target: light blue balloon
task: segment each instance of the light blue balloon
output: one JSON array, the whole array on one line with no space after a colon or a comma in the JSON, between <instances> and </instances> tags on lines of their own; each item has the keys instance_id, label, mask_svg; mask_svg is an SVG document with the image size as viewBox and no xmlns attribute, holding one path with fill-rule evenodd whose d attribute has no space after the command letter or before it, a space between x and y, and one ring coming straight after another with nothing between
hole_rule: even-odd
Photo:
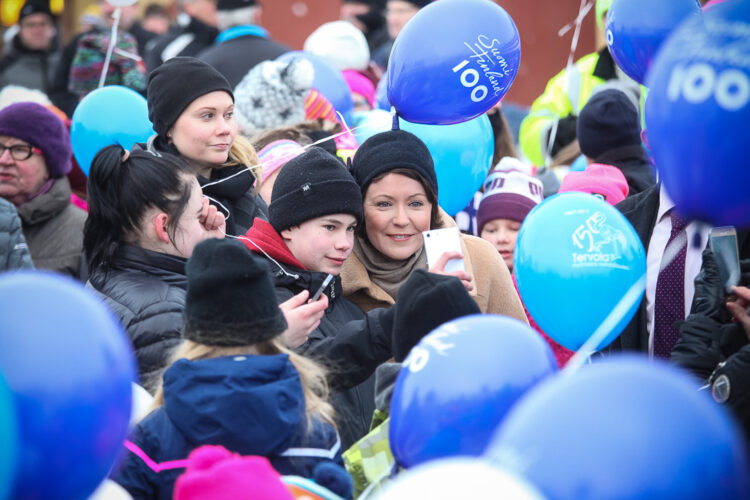
<instances>
[{"instance_id":1,"label":"light blue balloon","mask_svg":"<svg viewBox=\"0 0 750 500\"><path fill-rule=\"evenodd\" d=\"M438 184L438 203L445 212L452 216L464 209L481 186L491 167L494 150L492 126L485 113L478 117L465 122L448 125L439 125L417 124L400 119L400 128L416 135L426 144L434 161Z\"/></svg>"},{"instance_id":2,"label":"light blue balloon","mask_svg":"<svg viewBox=\"0 0 750 500\"><path fill-rule=\"evenodd\" d=\"M82 170L87 176L93 159L104 146L119 145L127 150L131 150L134 143L145 142L155 133L149 120L147 102L145 98L133 90L123 86L112 85L97 89L86 95L76 107L71 120L71 140L74 157Z\"/></svg>"},{"instance_id":3,"label":"light blue balloon","mask_svg":"<svg viewBox=\"0 0 750 500\"><path fill-rule=\"evenodd\" d=\"M746 439L731 418L725 406L716 404L707 391L698 391L698 381L675 367L643 356L630 355L607 358L568 376L550 377L530 391L511 411L488 448L486 456L498 466L523 475L549 500L661 500L750 499ZM578 307L579 314L584 313L584 307Z\"/></svg>"},{"instance_id":4,"label":"light blue balloon","mask_svg":"<svg viewBox=\"0 0 750 500\"><path fill-rule=\"evenodd\" d=\"M17 419L13 396L1 372L0 373L0 499L7 499L12 488L17 467L18 453Z\"/></svg>"},{"instance_id":5,"label":"light blue balloon","mask_svg":"<svg viewBox=\"0 0 750 500\"><path fill-rule=\"evenodd\" d=\"M354 121L353 133L359 144L363 144L365 140L379 133L391 130L393 122L393 116L390 112L379 109L365 111L353 113Z\"/></svg>"},{"instance_id":6,"label":"light blue balloon","mask_svg":"<svg viewBox=\"0 0 750 500\"><path fill-rule=\"evenodd\" d=\"M552 196L535 207L525 219L519 232L514 255L514 269L520 294L530 314L544 332L561 345L571 350L578 350L604 323L605 327L603 339L594 349L599 350L611 343L624 328L636 312L645 289L646 255L640 239L631 225L619 211L605 202L588 194L568 192Z\"/></svg>"},{"instance_id":7,"label":"light blue balloon","mask_svg":"<svg viewBox=\"0 0 750 500\"><path fill-rule=\"evenodd\" d=\"M691 16L700 17L701 13L700 3L696 0L614 0L608 12L605 33L610 53L619 67L629 76L639 83L644 84L651 65L662 44L674 28L684 19Z\"/></svg>"},{"instance_id":8,"label":"light blue balloon","mask_svg":"<svg viewBox=\"0 0 750 500\"><path fill-rule=\"evenodd\" d=\"M586 157L583 155L581 155L571 164L570 169L571 172L582 171L586 170L587 164Z\"/></svg>"},{"instance_id":9,"label":"light blue balloon","mask_svg":"<svg viewBox=\"0 0 750 500\"><path fill-rule=\"evenodd\" d=\"M397 378L391 402L391 420L389 426L389 442L395 458L400 465L407 468L435 459L452 456L480 456L495 430L513 405L534 385L557 371L557 363L546 341L529 326L515 319L497 315L473 315L454 320L439 327L427 335L411 350Z\"/></svg>"}]
</instances>

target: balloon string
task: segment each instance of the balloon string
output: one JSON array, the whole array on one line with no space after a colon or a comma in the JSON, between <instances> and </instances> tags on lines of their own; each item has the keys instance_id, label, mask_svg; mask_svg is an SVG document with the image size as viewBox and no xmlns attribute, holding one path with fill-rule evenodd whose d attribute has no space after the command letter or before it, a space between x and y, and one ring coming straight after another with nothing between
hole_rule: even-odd
<instances>
[{"instance_id":1,"label":"balloon string","mask_svg":"<svg viewBox=\"0 0 750 500\"><path fill-rule=\"evenodd\" d=\"M110 62L113 51L117 42L117 29L119 24L121 12L121 8L117 7L113 14L113 22L108 46L102 71L99 82L98 88L104 87L104 85Z\"/></svg>"},{"instance_id":2,"label":"balloon string","mask_svg":"<svg viewBox=\"0 0 750 500\"><path fill-rule=\"evenodd\" d=\"M646 283L646 273L644 273L628 290L592 335L570 359L563 369L561 373L567 376L571 375L578 371L581 367L589 361L591 353L595 352L599 344L610 334L613 329L622 319L625 315L640 299Z\"/></svg>"}]
</instances>

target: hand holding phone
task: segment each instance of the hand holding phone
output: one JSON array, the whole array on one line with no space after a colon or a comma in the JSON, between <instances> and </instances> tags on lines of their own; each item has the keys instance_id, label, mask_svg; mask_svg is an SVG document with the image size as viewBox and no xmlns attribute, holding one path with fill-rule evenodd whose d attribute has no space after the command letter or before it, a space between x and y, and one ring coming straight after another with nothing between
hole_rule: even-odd
<instances>
[{"instance_id":1,"label":"hand holding phone","mask_svg":"<svg viewBox=\"0 0 750 500\"><path fill-rule=\"evenodd\" d=\"M461 255L462 251L459 228L455 227L447 228L426 231L422 232L428 265L430 269L436 266L441 256L446 252ZM465 267L463 258L456 258L448 260L443 270L447 272L461 271L465 271Z\"/></svg>"},{"instance_id":2,"label":"hand holding phone","mask_svg":"<svg viewBox=\"0 0 750 500\"><path fill-rule=\"evenodd\" d=\"M735 300L736 296L732 292L732 287L739 285L741 274L738 251L736 229L732 226L714 227L710 233L710 246L718 265L721 281L728 300Z\"/></svg>"}]
</instances>

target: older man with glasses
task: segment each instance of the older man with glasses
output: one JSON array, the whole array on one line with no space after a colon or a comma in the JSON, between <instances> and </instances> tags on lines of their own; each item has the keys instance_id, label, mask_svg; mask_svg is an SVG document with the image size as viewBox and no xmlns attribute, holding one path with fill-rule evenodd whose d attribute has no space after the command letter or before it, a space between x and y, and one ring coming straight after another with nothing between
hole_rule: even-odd
<instances>
[{"instance_id":1,"label":"older man with glasses","mask_svg":"<svg viewBox=\"0 0 750 500\"><path fill-rule=\"evenodd\" d=\"M71 204L71 187L65 175L71 170L71 146L69 134L59 118L41 105L27 102L10 105L0 111L0 196L15 205L22 222L22 229L35 267L57 271L85 281L86 275L82 247L85 212Z\"/></svg>"}]
</instances>

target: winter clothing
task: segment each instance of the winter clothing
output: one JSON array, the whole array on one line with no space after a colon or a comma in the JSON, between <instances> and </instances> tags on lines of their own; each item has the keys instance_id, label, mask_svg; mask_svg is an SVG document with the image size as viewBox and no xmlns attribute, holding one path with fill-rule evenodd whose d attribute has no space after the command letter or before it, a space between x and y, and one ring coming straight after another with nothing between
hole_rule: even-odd
<instances>
[{"instance_id":1,"label":"winter clothing","mask_svg":"<svg viewBox=\"0 0 750 500\"><path fill-rule=\"evenodd\" d=\"M331 62L340 70L367 70L370 62L370 51L364 34L350 22L340 20L322 24L308 36L304 43L303 50L317 55Z\"/></svg>"},{"instance_id":2,"label":"winter clothing","mask_svg":"<svg viewBox=\"0 0 750 500\"><path fill-rule=\"evenodd\" d=\"M49 93L53 85L55 73L60 62L61 52L55 40L49 50L44 51L30 50L23 45L17 34L12 40L6 54L0 58L0 89L10 85L16 85L39 90L45 93Z\"/></svg>"},{"instance_id":3,"label":"winter clothing","mask_svg":"<svg viewBox=\"0 0 750 500\"><path fill-rule=\"evenodd\" d=\"M613 206L625 199L628 195L629 189L626 178L618 168L610 165L592 163L583 171L567 173L563 179L560 188L557 192L580 192L589 193L597 196Z\"/></svg>"},{"instance_id":4,"label":"winter clothing","mask_svg":"<svg viewBox=\"0 0 750 500\"><path fill-rule=\"evenodd\" d=\"M305 150L299 143L289 140L278 140L270 143L261 149L258 153L258 157L262 166L261 183L262 184L289 161L305 152Z\"/></svg>"},{"instance_id":5,"label":"winter clothing","mask_svg":"<svg viewBox=\"0 0 750 500\"><path fill-rule=\"evenodd\" d=\"M305 99L312 87L314 70L312 64L306 59L299 57L287 62L275 61L264 61L252 68L235 88L235 116L237 123L245 136L251 137L267 130L299 123L305 120Z\"/></svg>"},{"instance_id":6,"label":"winter clothing","mask_svg":"<svg viewBox=\"0 0 750 500\"><path fill-rule=\"evenodd\" d=\"M207 25L196 19L191 17L187 26L158 37L152 41L145 55L145 60L148 71L151 72L169 59L180 56L194 57L201 51L212 45L219 32L216 28Z\"/></svg>"},{"instance_id":7,"label":"winter clothing","mask_svg":"<svg viewBox=\"0 0 750 500\"><path fill-rule=\"evenodd\" d=\"M153 394L156 390L173 349L180 343L187 284L185 273L185 259L151 251L139 247L124 245L115 254L111 269L107 272L101 269L93 269L86 287L94 290L113 311L127 332L135 351L139 369L140 384Z\"/></svg>"},{"instance_id":8,"label":"winter clothing","mask_svg":"<svg viewBox=\"0 0 750 500\"><path fill-rule=\"evenodd\" d=\"M19 12L18 17L18 23L20 24L23 19L30 15L40 13L45 14L49 17L52 22L54 22L54 18L51 11L49 6L49 2L38 0L27 0L24 4Z\"/></svg>"},{"instance_id":9,"label":"winter clothing","mask_svg":"<svg viewBox=\"0 0 750 500\"><path fill-rule=\"evenodd\" d=\"M238 454L266 456L279 474L315 477L315 470L323 464L341 464L339 440L334 427L313 417L309 423L305 413L305 399L299 373L285 354L232 356L197 360L179 359L164 374L164 405L151 413L137 425L126 447L129 451L120 469L113 472L113 479L135 498L171 499L175 481L186 465L184 461L194 448L207 444L220 445Z\"/></svg>"},{"instance_id":10,"label":"winter clothing","mask_svg":"<svg viewBox=\"0 0 750 500\"><path fill-rule=\"evenodd\" d=\"M379 310L366 314L342 295L340 277L335 277L324 292L328 297L329 305L318 328L310 334L307 341L299 350L303 354L316 360L330 368L329 382L333 390L332 403L336 411L338 427L345 447L353 443L367 432L373 410L374 390L372 375L378 365L392 356L391 343L392 322L395 311ZM315 293L325 278L327 274L306 270L293 255L281 237L269 223L257 219L242 241L251 251L263 254L269 259L279 304L304 290Z\"/></svg>"},{"instance_id":11,"label":"winter clothing","mask_svg":"<svg viewBox=\"0 0 750 500\"><path fill-rule=\"evenodd\" d=\"M305 120L313 120L322 119L332 123L338 123L335 110L329 100L324 97L317 89L311 89L306 98L304 103L305 115ZM323 131L322 137L312 137L310 138L316 140L331 135L330 133Z\"/></svg>"},{"instance_id":12,"label":"winter clothing","mask_svg":"<svg viewBox=\"0 0 750 500\"><path fill-rule=\"evenodd\" d=\"M217 11L228 11L255 6L258 3L254 0L219 0L217 3Z\"/></svg>"},{"instance_id":13,"label":"winter clothing","mask_svg":"<svg viewBox=\"0 0 750 500\"><path fill-rule=\"evenodd\" d=\"M87 214L71 204L71 192L70 185L66 177L55 179L48 191L17 207L18 214L22 222L23 231L35 268L54 270L71 276L82 281L86 281L87 271L83 256L83 228Z\"/></svg>"},{"instance_id":14,"label":"winter clothing","mask_svg":"<svg viewBox=\"0 0 750 500\"><path fill-rule=\"evenodd\" d=\"M283 483L280 475L265 457L253 456L240 456L227 450L221 446L204 445L191 452L187 461L186 470L176 481L174 491L174 500L209 500L213 499L226 500L293 500L293 496Z\"/></svg>"},{"instance_id":15,"label":"winter clothing","mask_svg":"<svg viewBox=\"0 0 750 500\"><path fill-rule=\"evenodd\" d=\"M484 226L489 221L500 218L522 222L533 208L542 201L543 186L540 181L519 171L494 171L484 181L484 194L480 202L477 212L477 231L480 235Z\"/></svg>"},{"instance_id":16,"label":"winter clothing","mask_svg":"<svg viewBox=\"0 0 750 500\"><path fill-rule=\"evenodd\" d=\"M0 197L0 272L24 269L34 269L29 250L22 231L21 222L13 205L4 199Z\"/></svg>"},{"instance_id":17,"label":"winter clothing","mask_svg":"<svg viewBox=\"0 0 750 500\"><path fill-rule=\"evenodd\" d=\"M545 165L548 156L554 156L558 150L576 138L577 116L592 94L594 89L606 83L614 86L619 85L636 87L626 82L619 82L616 65L608 49L604 48L599 52L586 55L575 63L569 70L565 69L553 77L548 83L543 94L534 101L529 114L522 122L519 134L520 147L524 155L535 165L540 166ZM556 139L551 151L548 150L549 135L554 126L557 121Z\"/></svg>"},{"instance_id":18,"label":"winter clothing","mask_svg":"<svg viewBox=\"0 0 750 500\"><path fill-rule=\"evenodd\" d=\"M234 99L231 86L222 75L209 65L193 57L175 57L166 62L153 71L149 76L148 83L148 105L149 119L152 123L154 130L162 139L166 139L167 133L187 107L197 98L214 91L225 91Z\"/></svg>"},{"instance_id":19,"label":"winter clothing","mask_svg":"<svg viewBox=\"0 0 750 500\"><path fill-rule=\"evenodd\" d=\"M343 213L352 215L360 222L363 217L362 199L358 185L340 161L319 147L313 147L306 152L287 162L280 172L274 184L269 212L269 220L274 229L278 232L323 215Z\"/></svg>"},{"instance_id":20,"label":"winter clothing","mask_svg":"<svg viewBox=\"0 0 750 500\"><path fill-rule=\"evenodd\" d=\"M367 101L371 108L375 108L375 86L371 80L360 72L355 70L343 70L342 74L351 92L363 96Z\"/></svg>"},{"instance_id":21,"label":"winter clothing","mask_svg":"<svg viewBox=\"0 0 750 500\"><path fill-rule=\"evenodd\" d=\"M406 168L414 170L429 183L435 193L438 192L437 178L435 173L433 159L425 144L415 135L402 130L392 130L374 135L366 140L358 149L352 161L352 172L363 193L375 177L397 168Z\"/></svg>"},{"instance_id":22,"label":"winter clothing","mask_svg":"<svg viewBox=\"0 0 750 500\"><path fill-rule=\"evenodd\" d=\"M221 346L241 346L261 343L272 339L287 329L287 323L275 297L271 295L273 288L266 263L252 254L238 241L230 239L210 239L198 244L187 264L186 270L189 282L184 313L184 337L197 343Z\"/></svg>"},{"instance_id":23,"label":"winter clothing","mask_svg":"<svg viewBox=\"0 0 750 500\"><path fill-rule=\"evenodd\" d=\"M0 134L22 140L42 150L48 172L51 178L55 179L65 176L71 169L72 148L69 134L63 123L57 116L42 105L30 102L19 102L0 110Z\"/></svg>"},{"instance_id":24,"label":"winter clothing","mask_svg":"<svg viewBox=\"0 0 750 500\"><path fill-rule=\"evenodd\" d=\"M215 68L227 78L231 88L235 88L254 66L265 60L274 60L284 53L289 52L288 48L268 38L265 31L256 26L250 25L246 26L236 26L220 34L217 39L218 43L202 51L197 57ZM246 30L242 28L251 28Z\"/></svg>"}]
</instances>

